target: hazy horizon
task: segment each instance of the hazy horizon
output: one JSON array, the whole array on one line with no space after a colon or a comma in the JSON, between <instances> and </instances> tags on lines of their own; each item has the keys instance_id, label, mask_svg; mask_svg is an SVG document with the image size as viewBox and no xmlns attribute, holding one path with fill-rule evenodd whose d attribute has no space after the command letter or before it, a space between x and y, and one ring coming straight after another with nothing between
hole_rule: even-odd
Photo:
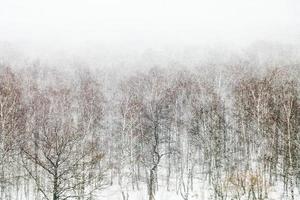
<instances>
[{"instance_id":1,"label":"hazy horizon","mask_svg":"<svg viewBox=\"0 0 300 200\"><path fill-rule=\"evenodd\" d=\"M300 43L300 2L295 0L267 0L263 1L255 0L250 1L242 0L232 0L226 1L210 0L190 1L172 0L156 1L132 0L125 1L117 0L104 1L89 0L83 1L57 0L51 1L31 0L23 1L13 0L7 1L1 0L0 15L0 41L15 44L20 44L31 47L41 47L57 49L69 48L95 44L103 46L138 49L157 48L168 46L194 46L213 45L246 46L257 41L264 41L278 43Z\"/></svg>"}]
</instances>

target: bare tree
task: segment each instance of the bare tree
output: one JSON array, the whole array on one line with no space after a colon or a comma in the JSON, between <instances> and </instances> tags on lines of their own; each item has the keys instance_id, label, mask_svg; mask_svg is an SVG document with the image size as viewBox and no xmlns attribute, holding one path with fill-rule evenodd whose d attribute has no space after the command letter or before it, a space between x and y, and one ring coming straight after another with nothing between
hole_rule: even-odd
<instances>
[{"instance_id":1,"label":"bare tree","mask_svg":"<svg viewBox=\"0 0 300 200\"><path fill-rule=\"evenodd\" d=\"M102 185L103 181L102 173L98 173L98 176L91 176L95 166L100 162L104 155L100 152L96 152L97 143L92 140L89 135L84 132L80 126L82 122L78 119L78 108L74 97L69 88L55 88L49 87L44 91L40 91L36 98L35 104L39 104L37 112L40 119L37 124L32 128L38 130L38 136L35 136L30 130L26 135L21 145L21 149L23 157L23 165L27 172L35 182L38 189L46 199L60 200L72 198L82 199L95 189L99 189ZM27 161L37 165L41 173L45 174L44 181L40 181L35 175L33 170ZM79 189L88 182L89 184L89 191L84 194L78 193ZM81 170L83 165L86 166L85 170L88 170L90 173Z\"/></svg>"},{"instance_id":2,"label":"bare tree","mask_svg":"<svg viewBox=\"0 0 300 200\"><path fill-rule=\"evenodd\" d=\"M24 131L25 124L25 120L24 115L25 111L24 107L22 103L21 95L21 88L19 82L17 81L18 77L14 74L10 68L0 69L0 163L1 173L0 178L0 191L1 199L8 198L7 187L14 184L13 181L17 176L16 171L12 170L14 167L16 157L18 154L18 141L20 141L21 136Z\"/></svg>"}]
</instances>

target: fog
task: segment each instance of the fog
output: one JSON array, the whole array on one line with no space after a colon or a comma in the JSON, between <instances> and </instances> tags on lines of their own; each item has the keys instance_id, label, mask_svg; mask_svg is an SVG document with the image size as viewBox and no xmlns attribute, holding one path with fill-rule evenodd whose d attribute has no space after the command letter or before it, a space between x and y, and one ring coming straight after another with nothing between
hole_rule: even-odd
<instances>
[{"instance_id":1,"label":"fog","mask_svg":"<svg viewBox=\"0 0 300 200\"><path fill-rule=\"evenodd\" d=\"M40 0L1 0L0 13L0 41L23 44L30 46L43 46L55 48L71 47L89 44L99 44L116 48L158 48L170 45L201 45L205 44L247 45L255 41L266 40L274 42L299 42L300 24L300 3L296 0L230 0L226 1L212 0L189 1L175 0L155 0L151 1L139 0L84 0L54 0L50 1Z\"/></svg>"},{"instance_id":2,"label":"fog","mask_svg":"<svg viewBox=\"0 0 300 200\"><path fill-rule=\"evenodd\" d=\"M296 0L254 0L250 1L242 0L230 0L226 1L214 0L186 0L159 0L148 1L142 0L87 0L83 1L75 0L29 0L25 1L17 0L0 0L0 62L12 65L23 65L38 61L48 65L62 66L78 64L96 67L117 68L142 68L156 66L166 66L173 64L188 66L192 67L204 62L213 63L227 61L233 56L248 57L252 54L262 54L264 59L281 59L288 56L291 63L299 62L297 59L290 59L298 56L300 40L300 3Z\"/></svg>"}]
</instances>

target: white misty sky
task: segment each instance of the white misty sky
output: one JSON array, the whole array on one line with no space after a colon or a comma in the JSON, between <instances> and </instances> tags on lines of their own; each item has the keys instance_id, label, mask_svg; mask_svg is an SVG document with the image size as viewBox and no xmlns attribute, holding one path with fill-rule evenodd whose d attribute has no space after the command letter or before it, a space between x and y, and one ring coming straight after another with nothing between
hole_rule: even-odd
<instances>
[{"instance_id":1,"label":"white misty sky","mask_svg":"<svg viewBox=\"0 0 300 200\"><path fill-rule=\"evenodd\" d=\"M127 43L131 45L170 43L178 44L183 43L196 44L204 42L229 42L240 43L258 40L300 40L300 0L0 0L0 40L13 42L20 41L41 43L46 42L50 43L54 41L70 43L93 41L109 43Z\"/></svg>"}]
</instances>

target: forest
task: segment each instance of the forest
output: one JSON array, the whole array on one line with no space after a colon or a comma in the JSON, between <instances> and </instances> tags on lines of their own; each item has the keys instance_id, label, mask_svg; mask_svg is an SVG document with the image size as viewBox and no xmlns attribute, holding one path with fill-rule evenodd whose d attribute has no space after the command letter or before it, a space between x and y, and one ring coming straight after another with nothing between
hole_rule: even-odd
<instances>
[{"instance_id":1,"label":"forest","mask_svg":"<svg viewBox=\"0 0 300 200\"><path fill-rule=\"evenodd\" d=\"M222 65L201 65L196 67L164 66L154 66L124 73L116 71L109 72L91 67L74 66L68 69L57 66L50 67L38 62L22 67L15 67L13 64L2 62L0 68L0 200L100 200L104 199L117 200L158 200L174 199L190 200L199 199L227 200L300 199L300 64L277 64L267 61L263 67L257 63L237 58L238 62L229 62Z\"/></svg>"}]
</instances>

